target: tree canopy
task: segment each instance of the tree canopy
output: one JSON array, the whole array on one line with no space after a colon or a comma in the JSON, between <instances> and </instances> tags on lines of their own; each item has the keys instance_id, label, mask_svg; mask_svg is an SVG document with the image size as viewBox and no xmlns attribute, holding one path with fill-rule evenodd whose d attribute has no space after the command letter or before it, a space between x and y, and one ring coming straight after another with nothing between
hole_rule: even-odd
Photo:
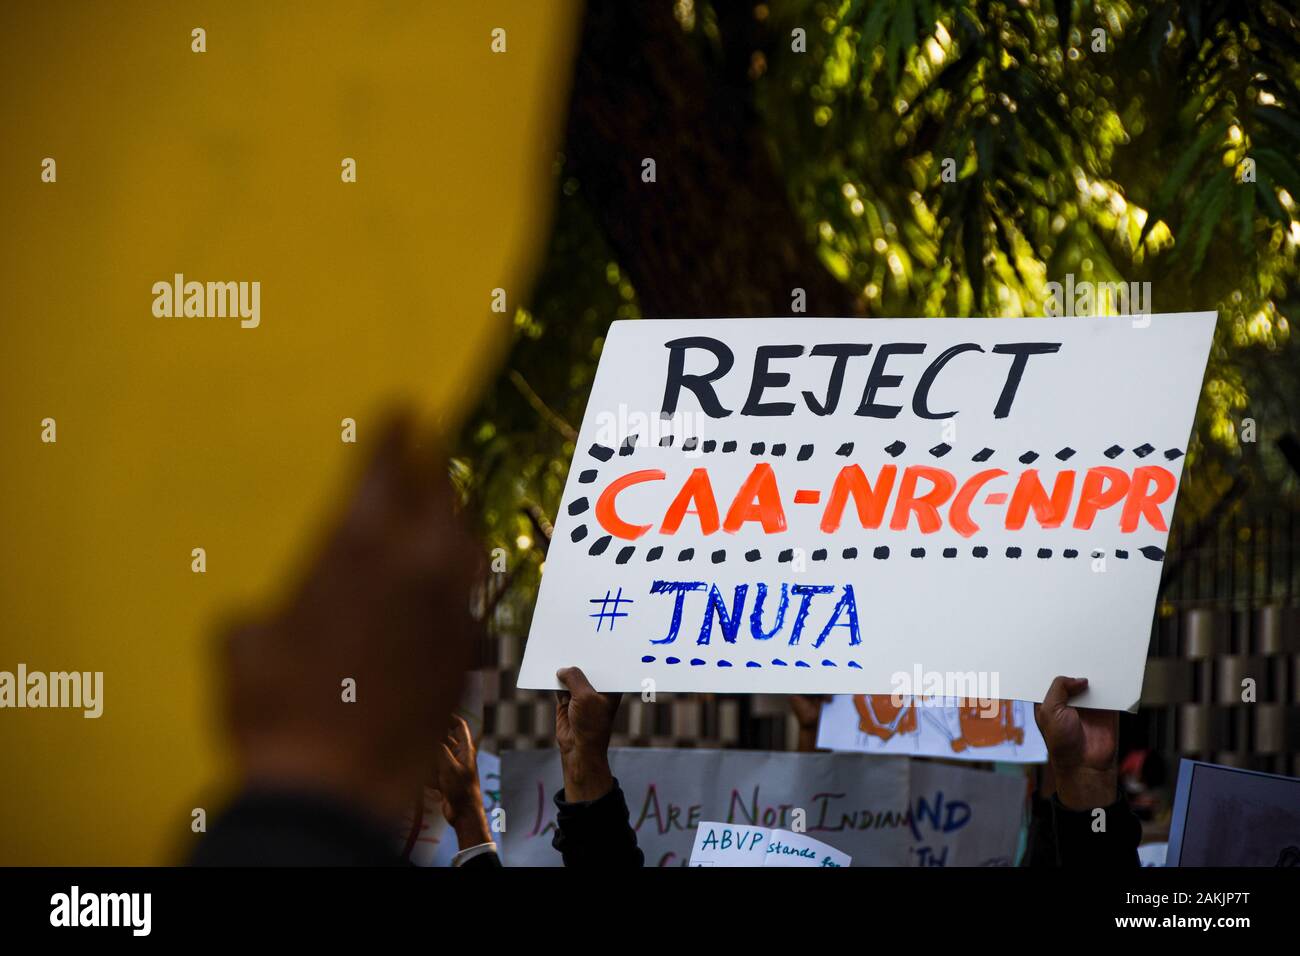
<instances>
[{"instance_id":1,"label":"tree canopy","mask_svg":"<svg viewBox=\"0 0 1300 956\"><path fill-rule=\"evenodd\" d=\"M539 281L514 317L515 339L502 374L463 434L456 470L491 544L514 556L506 615L529 606L606 328L616 318L791 314L793 289L805 289L808 315L919 316L1037 316L1051 313L1052 282L1149 283L1151 312L1218 310L1220 318L1180 496L1179 519L1191 523L1222 517L1224 501L1252 516L1297 506L1297 248L1300 238L1300 18L1277 0L1151 0L1147 2L848 0L842 2L617 4L594 1L585 16L564 151L556 160L557 216ZM1118 311L1104 300L1084 308L1096 315ZM656 159L654 183L641 176L646 157Z\"/></svg>"}]
</instances>

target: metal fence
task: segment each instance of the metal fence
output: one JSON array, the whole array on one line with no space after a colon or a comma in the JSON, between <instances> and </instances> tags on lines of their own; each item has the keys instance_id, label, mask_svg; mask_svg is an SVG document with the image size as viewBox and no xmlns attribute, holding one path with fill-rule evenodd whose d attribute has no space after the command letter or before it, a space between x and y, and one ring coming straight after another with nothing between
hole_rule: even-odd
<instances>
[{"instance_id":1,"label":"metal fence","mask_svg":"<svg viewBox=\"0 0 1300 956\"><path fill-rule=\"evenodd\" d=\"M1220 520L1212 531L1173 528L1151 635L1143 695L1138 713L1124 719L1122 748L1147 747L1173 767L1180 755L1269 772L1300 775L1300 520L1289 510L1265 521ZM798 730L784 698L770 695L660 694L652 704L629 695L621 709L615 745L794 749ZM515 683L524 638L509 629L491 638L485 649L485 748L492 750L549 747L553 736L554 700L550 694L516 690Z\"/></svg>"}]
</instances>

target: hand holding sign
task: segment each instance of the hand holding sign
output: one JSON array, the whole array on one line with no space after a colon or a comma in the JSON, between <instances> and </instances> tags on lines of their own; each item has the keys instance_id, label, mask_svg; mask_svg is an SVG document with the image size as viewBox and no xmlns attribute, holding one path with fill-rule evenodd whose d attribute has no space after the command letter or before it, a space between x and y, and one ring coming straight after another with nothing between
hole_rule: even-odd
<instances>
[{"instance_id":1,"label":"hand holding sign","mask_svg":"<svg viewBox=\"0 0 1300 956\"><path fill-rule=\"evenodd\" d=\"M597 799L613 789L613 778L608 761L608 752L613 723L622 694L603 695L595 691L580 668L568 667L557 672L557 678L566 689L557 692L556 725L556 740L564 773L566 801L581 802Z\"/></svg>"},{"instance_id":2,"label":"hand holding sign","mask_svg":"<svg viewBox=\"0 0 1300 956\"><path fill-rule=\"evenodd\" d=\"M1067 808L1081 810L1110 806L1118 797L1118 773L1116 763L1118 740L1118 712L1081 708L1069 705L1069 699L1082 693L1088 685L1088 679L1058 676L1053 681L1042 703L1035 706L1035 717L1047 746L1059 798Z\"/></svg>"}]
</instances>

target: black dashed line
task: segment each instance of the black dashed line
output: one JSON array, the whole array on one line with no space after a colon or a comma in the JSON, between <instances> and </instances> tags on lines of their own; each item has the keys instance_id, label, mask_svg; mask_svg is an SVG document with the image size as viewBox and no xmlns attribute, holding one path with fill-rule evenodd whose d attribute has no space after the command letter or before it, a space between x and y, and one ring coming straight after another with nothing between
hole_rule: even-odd
<instances>
[{"instance_id":1,"label":"black dashed line","mask_svg":"<svg viewBox=\"0 0 1300 956\"><path fill-rule=\"evenodd\" d=\"M1102 453L1109 459L1114 459L1124 451L1123 447L1116 445L1112 445Z\"/></svg>"},{"instance_id":2,"label":"black dashed line","mask_svg":"<svg viewBox=\"0 0 1300 956\"><path fill-rule=\"evenodd\" d=\"M588 533L588 528L585 524L576 526L571 533L571 541L578 542L584 539Z\"/></svg>"},{"instance_id":3,"label":"black dashed line","mask_svg":"<svg viewBox=\"0 0 1300 956\"><path fill-rule=\"evenodd\" d=\"M1115 549L1114 553L1116 558L1121 559L1127 559L1129 555L1128 551L1124 549Z\"/></svg>"},{"instance_id":4,"label":"black dashed line","mask_svg":"<svg viewBox=\"0 0 1300 956\"><path fill-rule=\"evenodd\" d=\"M685 439L681 447L683 451L693 451L699 446L699 440L697 436L692 436Z\"/></svg>"},{"instance_id":5,"label":"black dashed line","mask_svg":"<svg viewBox=\"0 0 1300 956\"><path fill-rule=\"evenodd\" d=\"M896 440L889 445L882 449L891 456L896 458L906 450L906 444L900 440Z\"/></svg>"},{"instance_id":6,"label":"black dashed line","mask_svg":"<svg viewBox=\"0 0 1300 956\"><path fill-rule=\"evenodd\" d=\"M843 550L842 555L843 559L855 559L858 555L858 549L855 547L848 547Z\"/></svg>"},{"instance_id":7,"label":"black dashed line","mask_svg":"<svg viewBox=\"0 0 1300 956\"><path fill-rule=\"evenodd\" d=\"M1165 552L1160 548L1156 546L1145 546L1139 549L1140 553L1145 557L1151 560L1159 561L1163 559Z\"/></svg>"},{"instance_id":8,"label":"black dashed line","mask_svg":"<svg viewBox=\"0 0 1300 956\"><path fill-rule=\"evenodd\" d=\"M814 449L814 444L804 444L801 447L797 455L797 461L803 461L808 460L812 456Z\"/></svg>"},{"instance_id":9,"label":"black dashed line","mask_svg":"<svg viewBox=\"0 0 1300 956\"><path fill-rule=\"evenodd\" d=\"M605 535L595 541L589 549L589 555L596 556L602 554L611 543L612 537L608 535Z\"/></svg>"},{"instance_id":10,"label":"black dashed line","mask_svg":"<svg viewBox=\"0 0 1300 956\"><path fill-rule=\"evenodd\" d=\"M994 453L993 449L986 447L972 456L972 461L979 462L987 461Z\"/></svg>"},{"instance_id":11,"label":"black dashed line","mask_svg":"<svg viewBox=\"0 0 1300 956\"><path fill-rule=\"evenodd\" d=\"M1076 454L1075 450L1067 446L1058 451L1055 456L1058 460L1065 461L1072 457Z\"/></svg>"},{"instance_id":12,"label":"black dashed line","mask_svg":"<svg viewBox=\"0 0 1300 956\"><path fill-rule=\"evenodd\" d=\"M1065 549L1063 552L1063 557L1072 559L1077 557L1078 553L1077 549Z\"/></svg>"},{"instance_id":13,"label":"black dashed line","mask_svg":"<svg viewBox=\"0 0 1300 956\"><path fill-rule=\"evenodd\" d=\"M1019 461L1024 464L1032 464L1039 456L1037 452L1030 450L1019 456Z\"/></svg>"},{"instance_id":14,"label":"black dashed line","mask_svg":"<svg viewBox=\"0 0 1300 956\"><path fill-rule=\"evenodd\" d=\"M942 553L944 558L955 558L957 555L957 549L953 547L946 547Z\"/></svg>"},{"instance_id":15,"label":"black dashed line","mask_svg":"<svg viewBox=\"0 0 1300 956\"><path fill-rule=\"evenodd\" d=\"M837 450L836 455L846 457L852 454L854 446L854 442L843 443Z\"/></svg>"},{"instance_id":16,"label":"black dashed line","mask_svg":"<svg viewBox=\"0 0 1300 956\"><path fill-rule=\"evenodd\" d=\"M632 557L636 550L635 546L630 545L622 548L616 558L616 564L623 565Z\"/></svg>"},{"instance_id":17,"label":"black dashed line","mask_svg":"<svg viewBox=\"0 0 1300 956\"><path fill-rule=\"evenodd\" d=\"M589 507L589 500L585 497L573 500L568 507L568 514L572 516L584 513Z\"/></svg>"},{"instance_id":18,"label":"black dashed line","mask_svg":"<svg viewBox=\"0 0 1300 956\"><path fill-rule=\"evenodd\" d=\"M1052 555L1052 550L1047 548L1040 548L1037 553L1037 557L1041 559L1049 559Z\"/></svg>"},{"instance_id":19,"label":"black dashed line","mask_svg":"<svg viewBox=\"0 0 1300 956\"><path fill-rule=\"evenodd\" d=\"M977 546L973 548L972 553L974 557L982 559L987 557L988 551L987 547L981 546Z\"/></svg>"},{"instance_id":20,"label":"black dashed line","mask_svg":"<svg viewBox=\"0 0 1300 956\"><path fill-rule=\"evenodd\" d=\"M680 562L691 560L694 556L694 548L686 548L681 550L677 560Z\"/></svg>"},{"instance_id":21,"label":"black dashed line","mask_svg":"<svg viewBox=\"0 0 1300 956\"><path fill-rule=\"evenodd\" d=\"M751 445L750 452L753 455L763 455L766 446L764 442L755 442Z\"/></svg>"},{"instance_id":22,"label":"black dashed line","mask_svg":"<svg viewBox=\"0 0 1300 956\"><path fill-rule=\"evenodd\" d=\"M661 437L659 444L660 447L671 447L674 442L674 435L666 435Z\"/></svg>"},{"instance_id":23,"label":"black dashed line","mask_svg":"<svg viewBox=\"0 0 1300 956\"><path fill-rule=\"evenodd\" d=\"M925 547L915 547L911 549L910 555L914 558L924 558L926 553Z\"/></svg>"},{"instance_id":24,"label":"black dashed line","mask_svg":"<svg viewBox=\"0 0 1300 956\"><path fill-rule=\"evenodd\" d=\"M752 562L758 561L761 557L761 553L759 549L753 549L745 553L745 557L747 561Z\"/></svg>"},{"instance_id":25,"label":"black dashed line","mask_svg":"<svg viewBox=\"0 0 1300 956\"><path fill-rule=\"evenodd\" d=\"M629 435L619 449L619 456L629 456L634 452L640 435Z\"/></svg>"},{"instance_id":26,"label":"black dashed line","mask_svg":"<svg viewBox=\"0 0 1300 956\"><path fill-rule=\"evenodd\" d=\"M716 449L717 445L716 440L705 440L703 446L703 453L711 453Z\"/></svg>"},{"instance_id":27,"label":"black dashed line","mask_svg":"<svg viewBox=\"0 0 1300 956\"><path fill-rule=\"evenodd\" d=\"M646 557L647 562L657 561L662 555L664 550L662 546L655 546L648 551Z\"/></svg>"},{"instance_id":28,"label":"black dashed line","mask_svg":"<svg viewBox=\"0 0 1300 956\"><path fill-rule=\"evenodd\" d=\"M724 563L726 559L726 553L725 549L718 549L713 552L711 556L712 563L717 564Z\"/></svg>"},{"instance_id":29,"label":"black dashed line","mask_svg":"<svg viewBox=\"0 0 1300 956\"><path fill-rule=\"evenodd\" d=\"M873 552L873 557L881 560L888 559L890 554L890 550L888 546L884 546L882 545L875 548Z\"/></svg>"},{"instance_id":30,"label":"black dashed line","mask_svg":"<svg viewBox=\"0 0 1300 956\"><path fill-rule=\"evenodd\" d=\"M601 461L608 461L614 454L614 450L605 446L598 444L593 444L589 450L588 454L593 457Z\"/></svg>"},{"instance_id":31,"label":"black dashed line","mask_svg":"<svg viewBox=\"0 0 1300 956\"><path fill-rule=\"evenodd\" d=\"M812 560L817 561L824 561L827 557L827 553L826 549L816 549L812 554Z\"/></svg>"},{"instance_id":32,"label":"black dashed line","mask_svg":"<svg viewBox=\"0 0 1300 956\"><path fill-rule=\"evenodd\" d=\"M727 453L731 453L736 451L738 444L735 440L725 441L722 447L722 452Z\"/></svg>"},{"instance_id":33,"label":"black dashed line","mask_svg":"<svg viewBox=\"0 0 1300 956\"><path fill-rule=\"evenodd\" d=\"M1006 549L1006 556L1011 559L1018 559L1021 555L1021 548L1013 546Z\"/></svg>"},{"instance_id":34,"label":"black dashed line","mask_svg":"<svg viewBox=\"0 0 1300 956\"><path fill-rule=\"evenodd\" d=\"M775 457L781 457L785 455L786 449L786 445L783 443L773 444L771 450L771 454Z\"/></svg>"},{"instance_id":35,"label":"black dashed line","mask_svg":"<svg viewBox=\"0 0 1300 956\"><path fill-rule=\"evenodd\" d=\"M935 457L942 457L951 451L951 446L946 443L941 443L929 449L929 454Z\"/></svg>"},{"instance_id":36,"label":"black dashed line","mask_svg":"<svg viewBox=\"0 0 1300 956\"><path fill-rule=\"evenodd\" d=\"M788 563L792 561L793 555L793 551L790 549L785 549L780 552L778 559L779 562L784 563Z\"/></svg>"},{"instance_id":37,"label":"black dashed line","mask_svg":"<svg viewBox=\"0 0 1300 956\"><path fill-rule=\"evenodd\" d=\"M594 482L598 475L598 472L594 469L589 469L581 472L579 479L579 483L588 484Z\"/></svg>"},{"instance_id":38,"label":"black dashed line","mask_svg":"<svg viewBox=\"0 0 1300 956\"><path fill-rule=\"evenodd\" d=\"M1144 444L1132 450L1140 458L1144 458L1150 454L1155 450L1153 446L1148 443L1144 443Z\"/></svg>"},{"instance_id":39,"label":"black dashed line","mask_svg":"<svg viewBox=\"0 0 1300 956\"><path fill-rule=\"evenodd\" d=\"M1183 452L1176 448L1170 448L1163 453L1165 458L1172 461L1182 456Z\"/></svg>"}]
</instances>

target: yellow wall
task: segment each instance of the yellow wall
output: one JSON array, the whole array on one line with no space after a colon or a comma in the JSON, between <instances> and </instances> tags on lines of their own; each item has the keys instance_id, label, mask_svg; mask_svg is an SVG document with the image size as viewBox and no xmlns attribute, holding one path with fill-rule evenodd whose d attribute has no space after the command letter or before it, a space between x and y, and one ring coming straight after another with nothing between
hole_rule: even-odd
<instances>
[{"instance_id":1,"label":"yellow wall","mask_svg":"<svg viewBox=\"0 0 1300 956\"><path fill-rule=\"evenodd\" d=\"M489 311L491 289L505 286L513 313L543 240L579 13L573 2L223 2L218 4L7 2L0 11L0 190L3 212L0 305L0 670L103 670L106 711L97 721L73 711L0 710L0 863L125 864L167 862L190 846L189 809L215 800L224 769L211 638L223 617L282 594L316 529L362 456L379 408L403 398L452 427L504 343L510 317ZM177 272L189 279L261 281L261 326L244 330L235 319L155 319L151 286ZM340 442L343 417L357 419L360 445ZM342 158L358 160L358 183L341 183ZM41 443L41 419L57 419L57 444ZM193 547L207 549L207 574L190 572ZM57 184L40 182L43 158L57 160ZM207 30L207 53L190 52L194 27ZM489 49L494 27L506 28L506 54Z\"/></svg>"}]
</instances>

